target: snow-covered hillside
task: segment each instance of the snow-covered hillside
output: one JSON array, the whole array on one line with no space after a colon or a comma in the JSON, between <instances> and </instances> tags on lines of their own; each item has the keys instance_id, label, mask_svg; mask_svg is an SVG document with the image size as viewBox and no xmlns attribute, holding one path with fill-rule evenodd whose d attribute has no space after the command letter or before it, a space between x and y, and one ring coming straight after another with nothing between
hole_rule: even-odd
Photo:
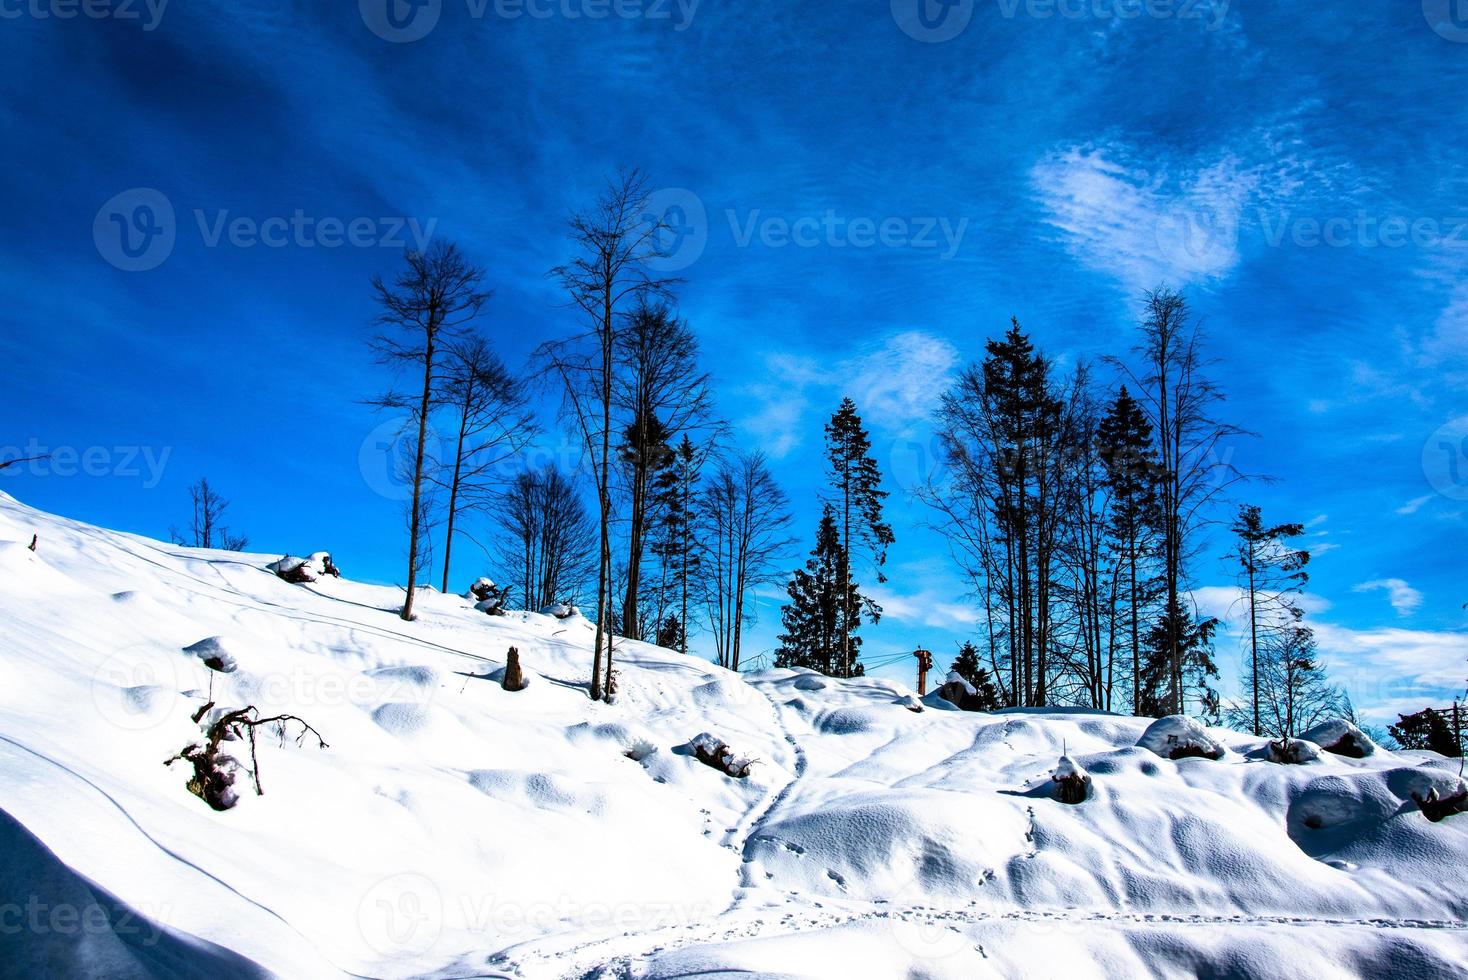
<instances>
[{"instance_id":1,"label":"snow-covered hillside","mask_svg":"<svg viewBox=\"0 0 1468 980\"><path fill-rule=\"evenodd\" d=\"M1421 752L1283 766L1264 761L1262 741L1215 729L1225 758L1171 761L1137 745L1147 720L1068 712L959 713L930 697L919 713L901 685L777 670L744 677L646 644L620 644L620 697L611 707L588 702L590 624L529 613L490 618L463 597L425 594L415 624L395 618L400 592L352 583L351 555L337 555L346 577L291 586L265 569L277 556L192 551L43 514L0 496L0 853L0 972L20 976L354 976L681 977L745 975L835 978L1035 976L1440 977L1468 975L1468 815L1430 824L1410 795L1458 786L1458 764ZM237 808L217 813L185 789L187 766L162 762L201 737L193 719L211 688L217 706L296 714L320 731L328 747L257 733L261 797L242 773ZM758 761L743 780L699 763L687 743L705 732ZM1093 779L1089 799L1075 807L1056 802L1049 777L1064 753ZM489 679L517 647L532 683L514 694ZM214 637L238 669L216 674L188 647ZM301 554L331 545L303 540ZM225 746L248 762L247 744Z\"/></svg>"}]
</instances>

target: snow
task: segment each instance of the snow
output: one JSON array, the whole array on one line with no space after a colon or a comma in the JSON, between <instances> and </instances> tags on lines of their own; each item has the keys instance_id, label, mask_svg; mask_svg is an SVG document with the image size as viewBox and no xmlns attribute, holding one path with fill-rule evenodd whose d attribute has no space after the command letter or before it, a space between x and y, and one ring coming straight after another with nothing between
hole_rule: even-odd
<instances>
[{"instance_id":1,"label":"snow","mask_svg":"<svg viewBox=\"0 0 1468 980\"><path fill-rule=\"evenodd\" d=\"M1468 865L1468 814L1428 823L1411 796L1458 787L1458 763L1427 753L1325 754L1307 766L1279 766L1258 756L1264 740L1171 718L1161 722L1065 709L987 714L909 709L916 700L903 684L877 677L837 680L790 669L737 676L696 658L619 640L617 704L587 701L592 625L527 611L488 618L460 596L423 592L414 624L392 614L399 590L334 578L329 589L293 587L267 568L276 556L194 551L47 515L0 497L0 885L47 911L19 932L0 928L0 972L65 976L676 977L746 974L783 977L1167 976L1444 977L1468 973L1468 906L1457 871ZM328 748L257 732L261 797L241 772L237 808L216 813L185 789L186 767L160 763L202 736L198 709L212 677L215 706L297 714L321 731ZM727 778L698 761L688 741L701 732L757 761L745 779ZM1053 799L1052 776L1071 767L1092 777L1088 801L1068 807ZM539 681L513 694L492 679L512 646ZM188 647L213 638L238 664L234 673L212 673ZM1218 761L1166 758L1169 737L1226 751ZM228 742L224 750L248 763L248 743ZM107 925L70 926L70 911Z\"/></svg>"}]
</instances>

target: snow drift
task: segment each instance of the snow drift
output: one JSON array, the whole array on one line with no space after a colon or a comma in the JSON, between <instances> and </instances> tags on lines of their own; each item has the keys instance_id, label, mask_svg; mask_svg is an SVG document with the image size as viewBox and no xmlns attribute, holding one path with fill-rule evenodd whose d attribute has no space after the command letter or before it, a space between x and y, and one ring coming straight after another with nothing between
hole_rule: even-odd
<instances>
[{"instance_id":1,"label":"snow drift","mask_svg":"<svg viewBox=\"0 0 1468 980\"><path fill-rule=\"evenodd\" d=\"M586 700L592 628L569 610L487 617L470 597L424 593L414 624L395 618L400 592L329 575L290 585L269 568L276 557L189 550L46 515L0 496L0 738L1 958L8 969L61 975L226 976L811 977L1137 976L1446 977L1468 973L1462 868L1468 867L1468 814L1429 823L1413 798L1459 791L1458 764L1429 753L1376 751L1360 759L1328 752L1297 766L1269 763L1265 740L1170 720L1145 738L1152 720L1060 711L961 713L878 677L841 681L783 669L742 677L646 644L618 642L619 700L609 707ZM161 763L200 735L210 688L216 707L301 716L330 743L324 750L257 732L261 795L242 777L235 809L215 813ZM743 779L727 778L699 761L689 738L705 731L757 762ZM495 682L513 646L536 682L515 693ZM1059 803L1053 776L1061 768L1091 779L1080 803ZM1183 741L1219 758L1169 758ZM226 674L205 664L223 653L236 668ZM225 743L245 763L249 747Z\"/></svg>"}]
</instances>

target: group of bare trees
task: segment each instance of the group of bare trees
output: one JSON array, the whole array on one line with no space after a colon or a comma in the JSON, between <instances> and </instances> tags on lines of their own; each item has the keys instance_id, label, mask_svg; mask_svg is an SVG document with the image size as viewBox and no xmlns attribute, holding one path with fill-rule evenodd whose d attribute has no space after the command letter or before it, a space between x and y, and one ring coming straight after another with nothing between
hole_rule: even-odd
<instances>
[{"instance_id":1,"label":"group of bare trees","mask_svg":"<svg viewBox=\"0 0 1468 980\"><path fill-rule=\"evenodd\" d=\"M539 345L524 376L548 384L561 398L561 420L574 435L579 458L569 467L526 468L513 462L538 435L523 382L474 328L490 296L482 272L449 243L407 255L404 269L391 282L373 281L384 331L373 343L381 360L397 368L403 391L391 390L371 402L406 418L401 471L409 489L406 620L413 618L413 599L441 528L442 588L447 592L454 542L467 534L473 512L489 512L495 528L491 559L517 599L531 610L566 601L588 607L596 627L589 693L600 700L613 691L613 636L656 641L685 651L696 622L709 626L719 661L737 670L754 589L768 581L787 542L788 504L761 455L725 451L725 426L715 418L709 375L699 366L699 341L674 304L675 280L654 274L662 226L649 218L645 179L634 171L610 182L597 201L569 218L569 259L552 270L575 324L569 335ZM594 596L580 593L594 580Z\"/></svg>"},{"instance_id":2,"label":"group of bare trees","mask_svg":"<svg viewBox=\"0 0 1468 980\"><path fill-rule=\"evenodd\" d=\"M501 464L519 454L536 435L523 383L509 371L475 323L490 297L482 269L472 264L455 245L440 241L424 252L407 252L403 269L390 281L375 277L373 287L380 310L373 347L382 363L392 366L405 389L392 388L369 402L377 407L402 414L407 442L402 467L409 490L406 598L400 614L404 620L413 620L415 595L432 553L432 532L443 522L443 587L447 591L454 536L467 534L463 519L470 511L488 509L505 482ZM434 423L446 423L450 438L440 440ZM446 494L446 505L439 509L436 490Z\"/></svg>"},{"instance_id":3,"label":"group of bare trees","mask_svg":"<svg viewBox=\"0 0 1468 980\"><path fill-rule=\"evenodd\" d=\"M1200 615L1191 602L1192 574L1226 490L1241 478L1223 451L1223 442L1242 431L1215 415L1223 396L1210 376L1203 335L1180 294L1164 289L1149 294L1132 359L1107 358L1120 384L1106 391L1085 364L1063 375L1014 320L1004 337L988 341L985 359L964 371L943 399L937 418L949 472L924 491L984 609L982 652L1003 700L1013 705L1080 704L1109 710L1125 706L1141 714L1219 712L1212 647L1217 621Z\"/></svg>"},{"instance_id":4,"label":"group of bare trees","mask_svg":"<svg viewBox=\"0 0 1468 980\"><path fill-rule=\"evenodd\" d=\"M738 669L744 626L752 616L752 590L769 579L785 540L788 504L761 455L723 451L726 427L714 417L709 375L699 365L699 343L673 302L677 281L654 273L664 227L649 212L645 179L636 170L611 181L596 202L570 216L571 259L552 270L579 322L571 336L542 344L535 354L540 375L554 383L562 397L562 416L582 445L596 496L596 629L590 695L598 700L610 692L614 636L655 641L685 651L696 619L708 623L719 662Z\"/></svg>"}]
</instances>

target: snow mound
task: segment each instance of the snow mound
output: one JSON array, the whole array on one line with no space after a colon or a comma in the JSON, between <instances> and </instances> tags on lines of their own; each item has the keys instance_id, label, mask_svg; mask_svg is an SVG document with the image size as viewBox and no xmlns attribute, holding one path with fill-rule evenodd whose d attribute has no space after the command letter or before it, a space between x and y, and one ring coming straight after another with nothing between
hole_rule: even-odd
<instances>
[{"instance_id":1,"label":"snow mound","mask_svg":"<svg viewBox=\"0 0 1468 980\"><path fill-rule=\"evenodd\" d=\"M1226 750L1197 720L1183 716L1169 716L1153 722L1145 731L1137 743L1139 747L1146 749L1166 759L1175 760L1186 758L1207 758L1215 761L1223 757Z\"/></svg>"},{"instance_id":2,"label":"snow mound","mask_svg":"<svg viewBox=\"0 0 1468 980\"><path fill-rule=\"evenodd\" d=\"M1353 724L1343 719L1335 719L1322 722L1300 734L1300 739L1316 744L1327 752L1352 758L1367 758L1377 753L1378 748L1372 739Z\"/></svg>"}]
</instances>

